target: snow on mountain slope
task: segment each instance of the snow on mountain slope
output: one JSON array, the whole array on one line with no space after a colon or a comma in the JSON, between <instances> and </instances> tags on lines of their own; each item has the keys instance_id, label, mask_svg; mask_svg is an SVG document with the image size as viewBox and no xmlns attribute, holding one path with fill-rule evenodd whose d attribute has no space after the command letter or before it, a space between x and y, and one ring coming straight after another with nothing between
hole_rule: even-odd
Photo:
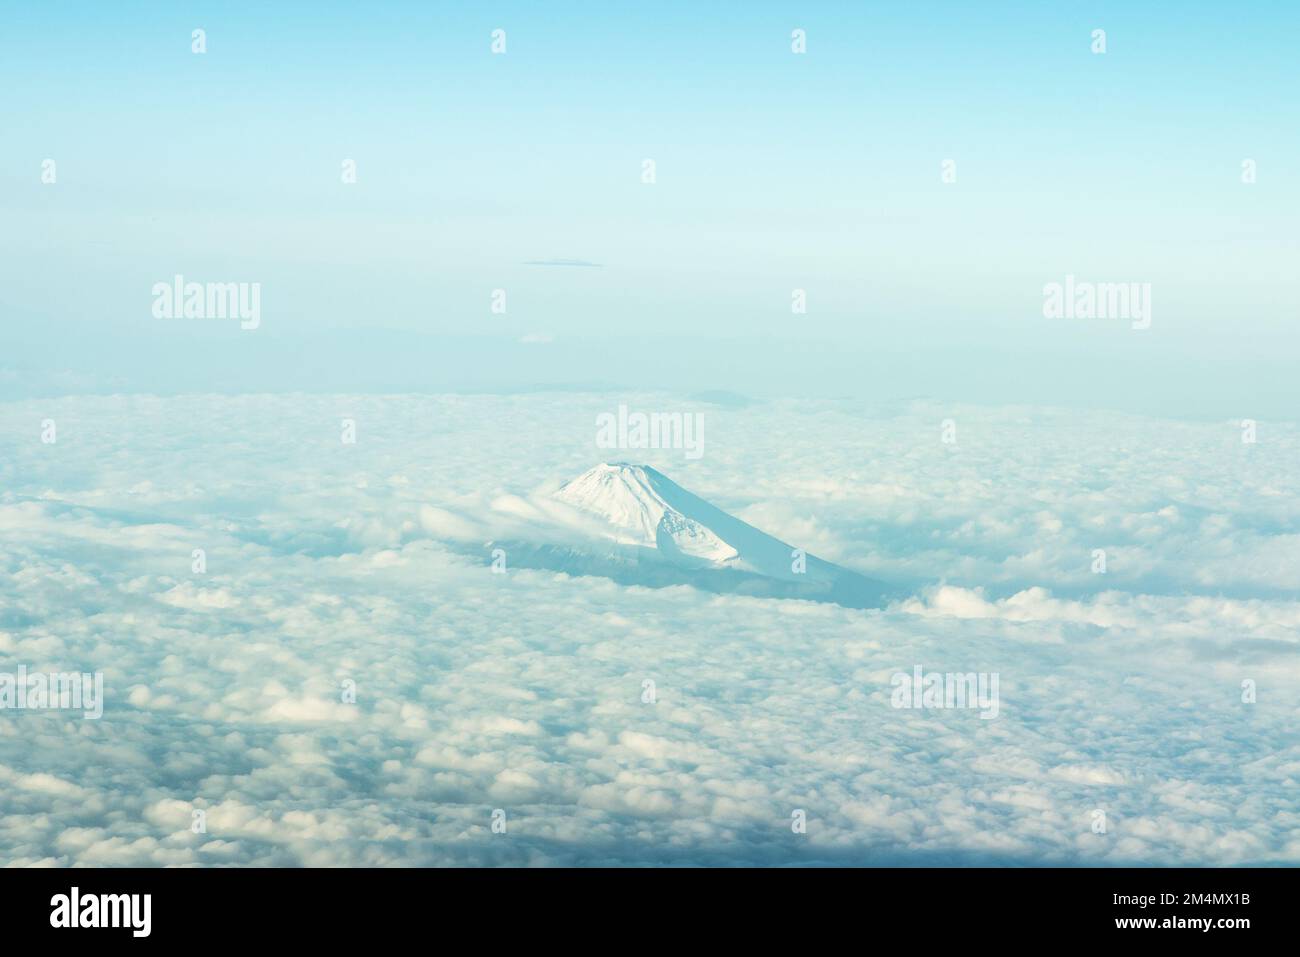
<instances>
[{"instance_id":1,"label":"snow on mountain slope","mask_svg":"<svg viewBox=\"0 0 1300 957\"><path fill-rule=\"evenodd\" d=\"M573 575L602 575L624 584L657 587L686 584L706 591L832 602L854 608L880 607L896 595L889 586L818 558L757 529L703 500L649 466L626 463L605 463L591 469L552 492L523 498L512 494L498 495L484 511L468 512L425 506L420 515L425 531L457 544L464 551L481 553L484 546L503 549L513 567L543 568Z\"/></svg>"},{"instance_id":2,"label":"snow on mountain slope","mask_svg":"<svg viewBox=\"0 0 1300 957\"><path fill-rule=\"evenodd\" d=\"M619 463L599 465L563 486L556 494L556 498L604 520L619 542L657 548L669 555L679 553L689 559L698 559L720 565L732 563L739 557L738 549L714 533L710 528L669 504L664 496L681 499L672 492L686 493L655 470L646 467Z\"/></svg>"},{"instance_id":3,"label":"snow on mountain slope","mask_svg":"<svg viewBox=\"0 0 1300 957\"><path fill-rule=\"evenodd\" d=\"M794 547L743 522L676 484L652 467L627 463L608 463L597 466L561 487L554 498L602 521L618 542L653 549L658 558L671 565L700 570L690 583L715 590L736 590L764 594L765 587L753 579L779 583L779 587L766 586L766 593L778 597L798 597L832 601L854 607L872 607L882 604L889 591L888 586L808 554L799 561Z\"/></svg>"}]
</instances>

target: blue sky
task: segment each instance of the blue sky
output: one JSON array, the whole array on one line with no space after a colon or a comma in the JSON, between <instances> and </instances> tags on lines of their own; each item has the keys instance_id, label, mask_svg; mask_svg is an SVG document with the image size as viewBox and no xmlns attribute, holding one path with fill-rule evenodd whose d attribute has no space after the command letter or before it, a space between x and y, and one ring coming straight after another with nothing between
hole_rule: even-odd
<instances>
[{"instance_id":1,"label":"blue sky","mask_svg":"<svg viewBox=\"0 0 1300 957\"><path fill-rule=\"evenodd\" d=\"M1300 142L1292 42L1300 15L1285 3L1132 11L1126 5L800 4L386 4L376 5L132 4L120 10L84 3L10 11L0 44L0 102L6 119L1 160L0 366L24 371L0 383L6 395L74 390L523 388L536 383L731 389L772 394L932 395L969 401L1098 402L1161 412L1280 414L1300 348L1296 333ZM193 280L262 282L264 323L256 333L160 323L149 314L151 284L180 272ZM1143 281L1153 285L1153 329L1044 321L1041 287L1070 273L1094 281ZM790 314L791 289L807 289L808 315ZM507 289L507 315L488 311L492 289ZM790 30L807 30L808 53L790 53ZM190 31L206 29L208 53L190 53ZM340 163L355 158L359 182L341 185ZM1242 159L1257 161L1258 183L1240 183ZM507 54L491 55L490 32L506 30ZM1107 30L1107 54L1090 52L1092 29ZM45 158L58 162L58 184L39 182ZM527 265L548 260L588 260L601 268ZM942 160L956 161L957 183L940 182ZM645 158L657 163L656 185L640 182Z\"/></svg>"}]
</instances>

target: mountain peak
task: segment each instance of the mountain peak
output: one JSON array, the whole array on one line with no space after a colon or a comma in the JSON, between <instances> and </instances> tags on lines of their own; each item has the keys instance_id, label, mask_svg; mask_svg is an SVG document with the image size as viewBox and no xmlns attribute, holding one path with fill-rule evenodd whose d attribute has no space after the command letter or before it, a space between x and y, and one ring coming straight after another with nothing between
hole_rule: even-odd
<instances>
[{"instance_id":1,"label":"mountain peak","mask_svg":"<svg viewBox=\"0 0 1300 957\"><path fill-rule=\"evenodd\" d=\"M582 511L604 520L619 543L656 548L665 554L716 565L725 565L738 557L739 551L702 523L671 503L675 492L686 493L660 473L647 466L624 462L599 464L561 487L555 497Z\"/></svg>"},{"instance_id":2,"label":"mountain peak","mask_svg":"<svg viewBox=\"0 0 1300 957\"><path fill-rule=\"evenodd\" d=\"M562 486L554 495L556 500L599 520L618 547L630 547L641 579L672 581L648 566L675 567L681 571L681 581L719 590L833 601L851 607L879 607L884 601L888 586L804 552L752 526L691 493L650 466L625 462L608 462L597 465Z\"/></svg>"},{"instance_id":3,"label":"mountain peak","mask_svg":"<svg viewBox=\"0 0 1300 957\"><path fill-rule=\"evenodd\" d=\"M429 506L421 509L421 523L427 530L479 555L485 541L509 551L513 566L556 570L572 576L599 575L623 584L645 587L688 585L716 593L832 602L850 608L880 608L898 594L893 587L805 552L750 525L682 487L649 465L617 461L597 464L549 494L539 493L525 497L503 493L491 501L488 513L480 518Z\"/></svg>"},{"instance_id":4,"label":"mountain peak","mask_svg":"<svg viewBox=\"0 0 1300 957\"><path fill-rule=\"evenodd\" d=\"M583 475L589 475L593 473L616 473L627 472L644 475L648 473L661 474L648 465L630 462L621 461L601 463L589 470Z\"/></svg>"}]
</instances>

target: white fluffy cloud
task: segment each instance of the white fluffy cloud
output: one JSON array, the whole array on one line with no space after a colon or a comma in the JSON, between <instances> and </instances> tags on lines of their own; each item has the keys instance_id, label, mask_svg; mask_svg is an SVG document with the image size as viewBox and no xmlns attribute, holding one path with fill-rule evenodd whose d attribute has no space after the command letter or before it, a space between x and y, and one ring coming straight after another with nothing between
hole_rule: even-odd
<instances>
[{"instance_id":1,"label":"white fluffy cloud","mask_svg":"<svg viewBox=\"0 0 1300 957\"><path fill-rule=\"evenodd\" d=\"M1260 863L1300 861L1300 748L1294 737L1300 702L1300 431L1262 422L1257 445L1241 445L1237 423L1179 423L1100 413L794 402L731 408L697 405L709 421L703 459L656 451L648 461L677 482L766 531L874 577L906 583L915 595L882 612L612 583L511 567L505 576L445 545L464 511L556 484L610 455L595 448L595 415L628 400L642 408L685 409L680 396L76 398L0 405L0 670L103 671L107 700L99 722L66 712L0 712L0 860L17 864L990 863ZM1000 714L891 708L891 675L923 669L1000 675ZM340 442L340 419L356 420L357 444ZM943 418L956 420L957 445L939 442ZM57 421L58 443L40 443L41 420ZM192 549L206 551L207 574L191 573ZM1093 549L1107 550L1107 574L1092 573ZM807 834L791 833L794 810L806 812ZM507 833L492 833L493 810L506 812ZM1256 682L1258 702L1241 702L1244 680ZM196 808L206 813L206 833L190 830ZM1107 833L1092 832L1095 811L1106 812Z\"/></svg>"}]
</instances>

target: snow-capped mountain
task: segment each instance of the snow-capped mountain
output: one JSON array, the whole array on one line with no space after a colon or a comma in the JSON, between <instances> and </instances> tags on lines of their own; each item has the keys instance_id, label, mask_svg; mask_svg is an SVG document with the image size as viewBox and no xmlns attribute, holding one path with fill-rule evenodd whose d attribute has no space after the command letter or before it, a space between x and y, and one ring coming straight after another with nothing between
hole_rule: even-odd
<instances>
[{"instance_id":1,"label":"snow-capped mountain","mask_svg":"<svg viewBox=\"0 0 1300 957\"><path fill-rule=\"evenodd\" d=\"M710 591L826 601L852 607L879 607L893 596L887 585L808 554L740 520L691 493L649 466L626 463L599 464L548 495L525 497L501 495L492 502L487 516L470 516L427 507L421 515L426 530L462 542L472 538L492 549L501 548L513 566L551 569L574 575L598 575L624 583L655 587L684 584Z\"/></svg>"},{"instance_id":2,"label":"snow-capped mountain","mask_svg":"<svg viewBox=\"0 0 1300 957\"><path fill-rule=\"evenodd\" d=\"M708 505L651 468L623 463L599 465L561 487L555 498L606 521L613 535L622 543L657 548L667 556L698 560L719 565L734 565L741 559L739 550L689 513L699 514L707 519Z\"/></svg>"}]
</instances>

